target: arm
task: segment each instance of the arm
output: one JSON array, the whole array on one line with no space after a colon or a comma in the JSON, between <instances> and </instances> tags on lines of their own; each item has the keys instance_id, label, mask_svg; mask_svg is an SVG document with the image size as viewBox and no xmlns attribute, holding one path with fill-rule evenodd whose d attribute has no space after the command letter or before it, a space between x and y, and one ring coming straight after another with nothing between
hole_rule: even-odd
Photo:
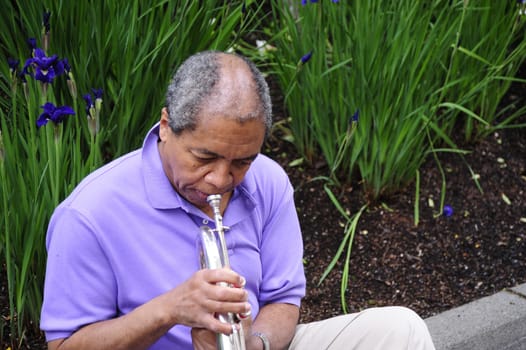
<instances>
[{"instance_id":1,"label":"arm","mask_svg":"<svg viewBox=\"0 0 526 350\"><path fill-rule=\"evenodd\" d=\"M243 327L245 334L246 350L259 350L263 349L263 344L261 339L253 334L257 332L263 333L268 339L272 350L286 349L292 340L299 317L299 308L291 304L275 303L277 304L268 304L261 309L254 323L249 319L243 321ZM216 349L216 334L206 329L192 328L192 337L194 349L198 350L211 349Z\"/></svg>"},{"instance_id":2,"label":"arm","mask_svg":"<svg viewBox=\"0 0 526 350\"><path fill-rule=\"evenodd\" d=\"M194 274L189 280L170 291L144 304L128 314L113 319L101 321L85 326L74 333L69 338L53 340L48 343L48 350L87 349L146 349L150 346L172 327L177 324L182 324L192 327L206 328L216 332L231 333L230 326L222 323L213 317L214 312L230 312L239 313L247 311L247 293L244 289L224 287L215 284L220 281L241 285L241 277L233 271L226 269L219 270L201 270Z\"/></svg>"},{"instance_id":3,"label":"arm","mask_svg":"<svg viewBox=\"0 0 526 350\"><path fill-rule=\"evenodd\" d=\"M88 325L80 329L69 338L50 341L48 344L48 350L69 349L83 349L87 348L108 349L145 349L156 341L165 332L169 329L169 322L165 319L164 312L157 301L152 301L151 303L145 304L135 310L131 313L118 318L99 322Z\"/></svg>"},{"instance_id":4,"label":"arm","mask_svg":"<svg viewBox=\"0 0 526 350\"><path fill-rule=\"evenodd\" d=\"M268 337L271 349L286 349L290 343L294 335L296 326L299 319L299 307L289 304L268 304L261 309L252 327L252 334L256 332L260 332L264 334ZM262 342L258 337L252 336L249 341L250 347L247 349L263 349Z\"/></svg>"},{"instance_id":5,"label":"arm","mask_svg":"<svg viewBox=\"0 0 526 350\"><path fill-rule=\"evenodd\" d=\"M258 297L261 308L253 323L250 333L260 332L268 338L271 349L285 349L292 340L299 319L300 301L304 295L306 282L303 267L303 248L301 230L294 201L294 190L284 170L274 163L266 163L259 175L264 178L259 181L264 184L265 191L258 192L258 202L263 203L261 207L261 216L264 220L260 246L260 258L262 266L262 280ZM253 347L248 349L263 349L262 340L257 337L253 336L246 340Z\"/></svg>"}]
</instances>

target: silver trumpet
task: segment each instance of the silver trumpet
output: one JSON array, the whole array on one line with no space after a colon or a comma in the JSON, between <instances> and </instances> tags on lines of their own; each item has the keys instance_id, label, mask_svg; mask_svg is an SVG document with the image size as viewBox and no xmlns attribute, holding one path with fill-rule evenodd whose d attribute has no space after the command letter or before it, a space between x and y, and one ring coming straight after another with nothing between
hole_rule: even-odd
<instances>
[{"instance_id":1,"label":"silver trumpet","mask_svg":"<svg viewBox=\"0 0 526 350\"><path fill-rule=\"evenodd\" d=\"M207 196L207 201L213 210L215 225L215 230L203 225L200 229L200 234L198 242L199 246L199 255L201 268L216 269L224 267L230 268L229 258L224 233L224 231L230 228L223 226L222 217L220 210L221 194L215 194ZM242 315L230 313L218 314L215 317L224 323L229 323L232 327L232 333L228 335L220 333L217 334L217 348L220 350L245 350L245 339L241 319L248 317L249 314ZM223 282L218 285L231 286Z\"/></svg>"}]
</instances>

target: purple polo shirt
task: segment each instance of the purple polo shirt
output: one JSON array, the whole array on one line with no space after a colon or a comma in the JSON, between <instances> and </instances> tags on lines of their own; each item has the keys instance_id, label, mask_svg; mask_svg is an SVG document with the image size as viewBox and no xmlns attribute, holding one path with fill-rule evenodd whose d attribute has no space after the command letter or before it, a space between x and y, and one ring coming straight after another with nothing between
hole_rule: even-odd
<instances>
[{"instance_id":1,"label":"purple polo shirt","mask_svg":"<svg viewBox=\"0 0 526 350\"><path fill-rule=\"evenodd\" d=\"M155 297L170 290L189 278L199 267L197 240L200 225L213 225L213 221L183 198L174 190L163 171L157 145L159 127L157 123L149 132L142 148L123 156L100 168L85 178L54 212L49 225L46 241L48 256L41 321L41 327L48 341L68 337L82 326L126 314ZM305 279L302 262L303 248L300 228L293 198L293 189L285 172L276 162L261 154L254 161L241 184L236 188L223 218L224 225L229 226L226 237L232 269L246 277L253 318L257 316L261 306L270 303L289 303L299 306L305 291ZM150 349L192 349L189 327L176 325L153 345Z\"/></svg>"}]
</instances>

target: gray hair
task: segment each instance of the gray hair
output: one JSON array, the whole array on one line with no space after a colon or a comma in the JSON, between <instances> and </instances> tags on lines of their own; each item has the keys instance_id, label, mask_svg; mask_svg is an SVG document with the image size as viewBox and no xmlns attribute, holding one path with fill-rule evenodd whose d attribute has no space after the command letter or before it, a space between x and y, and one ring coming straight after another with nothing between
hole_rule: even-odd
<instances>
[{"instance_id":1,"label":"gray hair","mask_svg":"<svg viewBox=\"0 0 526 350\"><path fill-rule=\"evenodd\" d=\"M195 130L197 123L197 116L207 97L211 95L215 86L220 80L220 65L219 56L224 53L217 51L204 51L191 56L182 63L169 84L166 95L166 100L165 104L168 110L169 120L169 126L175 134L179 134L185 130ZM265 127L267 135L272 125L272 108L270 95L268 86L262 74L253 62L240 55L234 54L245 62L249 68L256 87L256 92L260 101L260 107L263 113ZM246 118L252 118L255 116L249 116Z\"/></svg>"}]
</instances>

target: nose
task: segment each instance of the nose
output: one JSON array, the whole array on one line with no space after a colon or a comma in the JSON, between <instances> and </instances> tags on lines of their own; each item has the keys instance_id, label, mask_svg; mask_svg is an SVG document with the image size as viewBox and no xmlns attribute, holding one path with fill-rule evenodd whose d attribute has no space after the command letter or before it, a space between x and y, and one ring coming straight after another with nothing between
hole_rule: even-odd
<instances>
[{"instance_id":1,"label":"nose","mask_svg":"<svg viewBox=\"0 0 526 350\"><path fill-rule=\"evenodd\" d=\"M233 180L233 175L230 162L225 160L217 162L213 168L205 175L205 181L209 184L216 188L219 194L231 188Z\"/></svg>"}]
</instances>

